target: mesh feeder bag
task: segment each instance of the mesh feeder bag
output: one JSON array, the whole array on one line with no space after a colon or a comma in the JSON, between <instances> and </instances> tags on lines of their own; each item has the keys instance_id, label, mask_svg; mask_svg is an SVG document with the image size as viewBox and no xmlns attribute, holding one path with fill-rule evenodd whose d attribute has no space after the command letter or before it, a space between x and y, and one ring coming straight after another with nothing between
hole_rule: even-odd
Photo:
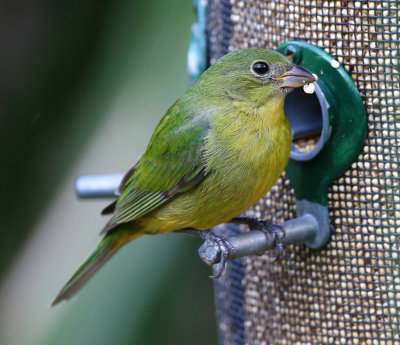
<instances>
[{"instance_id":1,"label":"mesh feeder bag","mask_svg":"<svg viewBox=\"0 0 400 345\"><path fill-rule=\"evenodd\" d=\"M329 218L336 229L329 242L322 250L313 250L303 245L287 246L277 262L273 253L236 259L228 263L226 273L215 282L215 289L220 345L315 344L400 344L400 277L399 273L400 195L399 191L400 99L399 77L400 5L398 1L287 1L209 0L207 12L207 36L208 58L210 63L232 50L251 47L264 47L276 49L281 43L294 40L307 42L325 50L347 71L359 91L367 114L368 132L361 152L349 168L331 184L328 193ZM264 218L279 223L296 217L296 200L291 183L284 174L268 194L245 214ZM310 151L318 140L318 136L299 140L296 145ZM237 229L228 226L225 230L235 234Z\"/></svg>"}]
</instances>

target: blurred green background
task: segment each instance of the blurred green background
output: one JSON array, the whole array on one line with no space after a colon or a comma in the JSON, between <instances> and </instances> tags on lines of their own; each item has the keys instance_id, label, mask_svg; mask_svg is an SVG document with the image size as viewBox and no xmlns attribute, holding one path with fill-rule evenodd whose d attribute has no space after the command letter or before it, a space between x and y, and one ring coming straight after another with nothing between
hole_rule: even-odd
<instances>
[{"instance_id":1,"label":"blurred green background","mask_svg":"<svg viewBox=\"0 0 400 345\"><path fill-rule=\"evenodd\" d=\"M152 132L162 115L187 87L186 58L190 28L195 19L191 0L139 1L135 0L35 1L23 0L0 5L0 110L1 158L0 211L2 216L0 249L0 345L39 344L141 344L217 344L216 323L214 313L212 282L207 276L211 272L196 255L201 240L183 235L143 237L128 245L73 299L54 308L46 307L61 287L99 240L98 234L106 220L98 214L110 200L76 200L73 187L74 178L83 174L121 173L129 169L144 150Z\"/></svg>"}]
</instances>

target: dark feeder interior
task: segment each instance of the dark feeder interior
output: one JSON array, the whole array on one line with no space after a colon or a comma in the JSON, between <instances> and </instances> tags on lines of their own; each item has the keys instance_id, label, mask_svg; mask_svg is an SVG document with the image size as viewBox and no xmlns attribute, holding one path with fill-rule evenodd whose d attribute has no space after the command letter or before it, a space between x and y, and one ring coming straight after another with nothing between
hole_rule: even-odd
<instances>
[{"instance_id":1,"label":"dark feeder interior","mask_svg":"<svg viewBox=\"0 0 400 345\"><path fill-rule=\"evenodd\" d=\"M290 123L293 141L290 158L299 161L305 161L314 158L322 148L329 137L329 122L327 108L327 103L324 96L316 83L315 85L315 92L311 94L307 94L302 88L297 88L287 96L284 105L285 113ZM310 152L304 152L294 144L302 139L308 139L313 138L316 144Z\"/></svg>"}]
</instances>

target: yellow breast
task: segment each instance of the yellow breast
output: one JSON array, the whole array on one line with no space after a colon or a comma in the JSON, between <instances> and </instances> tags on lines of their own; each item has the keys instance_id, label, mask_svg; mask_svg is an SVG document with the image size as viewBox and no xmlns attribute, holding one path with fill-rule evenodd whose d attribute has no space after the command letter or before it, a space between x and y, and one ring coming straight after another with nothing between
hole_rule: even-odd
<instances>
[{"instance_id":1,"label":"yellow breast","mask_svg":"<svg viewBox=\"0 0 400 345\"><path fill-rule=\"evenodd\" d=\"M283 112L283 99L281 104L256 109L250 113L228 114L224 119L215 119L206 142L206 153L209 175L195 188L179 196L175 199L142 220L150 232L168 232L187 227L198 229L207 229L221 223L226 222L244 211L264 195L276 181L286 166L289 156L291 144L290 126Z\"/></svg>"}]
</instances>

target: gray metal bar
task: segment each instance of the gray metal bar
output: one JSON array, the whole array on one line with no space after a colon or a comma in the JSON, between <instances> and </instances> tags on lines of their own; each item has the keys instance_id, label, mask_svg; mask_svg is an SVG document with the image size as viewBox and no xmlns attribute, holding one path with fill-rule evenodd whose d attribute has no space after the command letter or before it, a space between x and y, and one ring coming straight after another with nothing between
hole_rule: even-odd
<instances>
[{"instance_id":1,"label":"gray metal bar","mask_svg":"<svg viewBox=\"0 0 400 345\"><path fill-rule=\"evenodd\" d=\"M231 237L227 239L234 249L234 255L229 260L245 256L262 254L267 250L275 248L275 236L270 236L258 230L251 230L251 231ZM279 225L285 230L285 236L281 241L283 245L303 243L311 240L317 236L319 226L315 217L309 214L304 214L303 216L285 222ZM218 263L220 259L220 254L219 249L215 247L212 243L206 241L199 249L199 254L203 261L209 265L212 265Z\"/></svg>"},{"instance_id":2,"label":"gray metal bar","mask_svg":"<svg viewBox=\"0 0 400 345\"><path fill-rule=\"evenodd\" d=\"M81 198L107 198L116 196L116 191L124 175L125 174L111 174L109 175L90 175L82 176L78 177L75 181L75 190L77 195Z\"/></svg>"}]
</instances>

